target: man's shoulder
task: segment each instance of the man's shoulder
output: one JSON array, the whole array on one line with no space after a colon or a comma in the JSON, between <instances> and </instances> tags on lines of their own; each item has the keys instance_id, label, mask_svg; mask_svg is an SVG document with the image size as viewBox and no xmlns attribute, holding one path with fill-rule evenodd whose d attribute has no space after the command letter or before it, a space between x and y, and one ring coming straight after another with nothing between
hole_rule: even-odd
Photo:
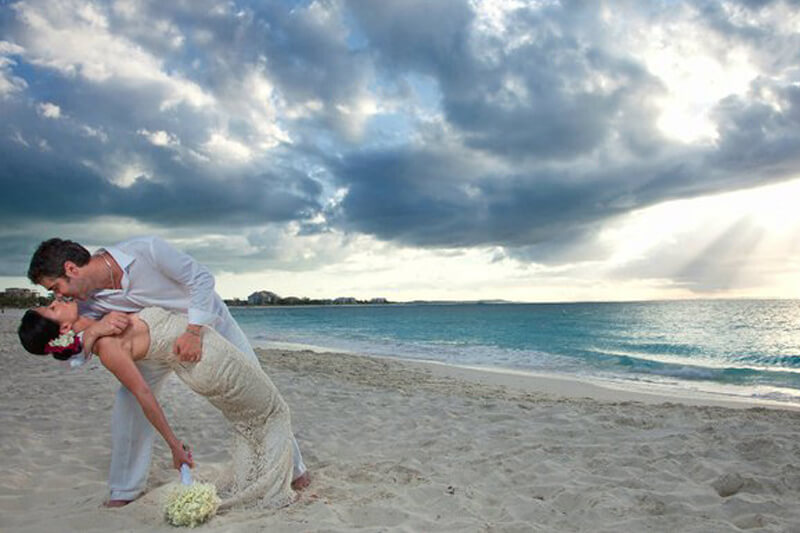
<instances>
[{"instance_id":1,"label":"man's shoulder","mask_svg":"<svg viewBox=\"0 0 800 533\"><path fill-rule=\"evenodd\" d=\"M98 301L92 297L87 300L83 301L77 301L79 316L88 316L92 318L98 319L104 314Z\"/></svg>"},{"instance_id":2,"label":"man's shoulder","mask_svg":"<svg viewBox=\"0 0 800 533\"><path fill-rule=\"evenodd\" d=\"M123 241L118 242L115 246L120 247L130 245L144 244L148 244L160 238L154 235L140 235L131 237Z\"/></svg>"},{"instance_id":3,"label":"man's shoulder","mask_svg":"<svg viewBox=\"0 0 800 533\"><path fill-rule=\"evenodd\" d=\"M132 237L124 241L117 243L112 247L127 253L146 252L150 251L154 242L163 240L157 236L147 235L139 236Z\"/></svg>"}]
</instances>

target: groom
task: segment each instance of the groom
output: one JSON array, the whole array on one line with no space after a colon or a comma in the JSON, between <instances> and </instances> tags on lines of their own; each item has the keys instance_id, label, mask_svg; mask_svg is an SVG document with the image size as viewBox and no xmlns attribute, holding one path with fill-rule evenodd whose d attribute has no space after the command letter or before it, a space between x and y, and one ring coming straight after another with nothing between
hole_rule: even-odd
<instances>
[{"instance_id":1,"label":"groom","mask_svg":"<svg viewBox=\"0 0 800 533\"><path fill-rule=\"evenodd\" d=\"M138 237L101 250L92 255L81 245L72 241L54 238L41 243L32 257L28 273L29 280L60 296L79 299L80 313L97 319L112 311L136 312L146 307L155 306L187 314L189 322L185 332L176 340L173 351L184 362L198 361L201 356L204 326L211 327L235 345L247 356L257 363L257 358L247 339L214 289L215 281L210 272L188 255L177 250L158 237ZM125 505L137 497L146 484L155 432L130 392L122 385L117 393L112 416L112 456L109 476L110 498L106 505L113 507ZM136 364L152 390L157 391L170 372L165 365L141 361ZM297 444L293 438L293 489L303 489L310 481Z\"/></svg>"}]
</instances>

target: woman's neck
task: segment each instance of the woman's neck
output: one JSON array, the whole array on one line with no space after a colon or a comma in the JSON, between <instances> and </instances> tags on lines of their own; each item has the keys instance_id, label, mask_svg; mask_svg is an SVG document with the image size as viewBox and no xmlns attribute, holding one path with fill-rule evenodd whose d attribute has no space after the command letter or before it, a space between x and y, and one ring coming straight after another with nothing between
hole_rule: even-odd
<instances>
[{"instance_id":1,"label":"woman's neck","mask_svg":"<svg viewBox=\"0 0 800 533\"><path fill-rule=\"evenodd\" d=\"M79 333L86 329L96 321L86 316L81 316L72 324L72 330Z\"/></svg>"}]
</instances>

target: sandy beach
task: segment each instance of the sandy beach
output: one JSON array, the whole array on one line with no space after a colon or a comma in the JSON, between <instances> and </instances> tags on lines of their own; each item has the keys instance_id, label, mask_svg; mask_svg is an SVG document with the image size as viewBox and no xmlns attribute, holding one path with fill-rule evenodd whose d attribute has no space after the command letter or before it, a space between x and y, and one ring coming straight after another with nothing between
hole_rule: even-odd
<instances>
[{"instance_id":1,"label":"sandy beach","mask_svg":"<svg viewBox=\"0 0 800 533\"><path fill-rule=\"evenodd\" d=\"M294 427L313 481L292 506L278 510L238 509L216 517L200 531L632 531L741 531L800 532L800 441L800 413L795 410L620 392L566 380L513 376L402 361L306 351L259 350L263 364L291 407ZM0 530L12 532L69 531L171 531L163 520L161 502L167 484L178 480L167 449L160 441L155 449L147 493L124 509L103 509L110 452L110 412L117 383L95 360L90 367L72 371L52 360L27 355L18 343L15 331L22 311L8 309L0 318L0 428ZM197 478L211 481L228 467L227 422L208 404L172 376L158 396L177 434L194 446Z\"/></svg>"}]
</instances>

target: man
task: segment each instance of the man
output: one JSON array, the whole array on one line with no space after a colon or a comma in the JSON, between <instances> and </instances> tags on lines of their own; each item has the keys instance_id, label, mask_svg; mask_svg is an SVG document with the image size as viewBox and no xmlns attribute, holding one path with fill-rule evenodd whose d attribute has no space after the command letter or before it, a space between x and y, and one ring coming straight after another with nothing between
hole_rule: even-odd
<instances>
[{"instance_id":1,"label":"man","mask_svg":"<svg viewBox=\"0 0 800 533\"><path fill-rule=\"evenodd\" d=\"M184 333L176 340L173 350L183 362L197 361L201 358L203 326L212 327L257 363L257 358L246 337L231 315L227 307L214 290L215 282L210 272L188 255L177 250L158 237L138 237L101 250L92 255L80 244L68 240L52 239L42 242L32 257L28 273L29 280L60 296L78 299L81 314L98 318L112 311L136 312L146 307L155 306L188 314L189 323ZM109 478L110 498L106 505L113 507L125 505L137 497L144 489L149 468L155 432L143 414L132 394L124 387L119 387L112 415L112 457ZM157 391L170 371L165 364L142 361L136 364L152 390ZM300 489L308 485L308 475L297 444L293 438L294 458L294 475L293 488Z\"/></svg>"}]
</instances>

